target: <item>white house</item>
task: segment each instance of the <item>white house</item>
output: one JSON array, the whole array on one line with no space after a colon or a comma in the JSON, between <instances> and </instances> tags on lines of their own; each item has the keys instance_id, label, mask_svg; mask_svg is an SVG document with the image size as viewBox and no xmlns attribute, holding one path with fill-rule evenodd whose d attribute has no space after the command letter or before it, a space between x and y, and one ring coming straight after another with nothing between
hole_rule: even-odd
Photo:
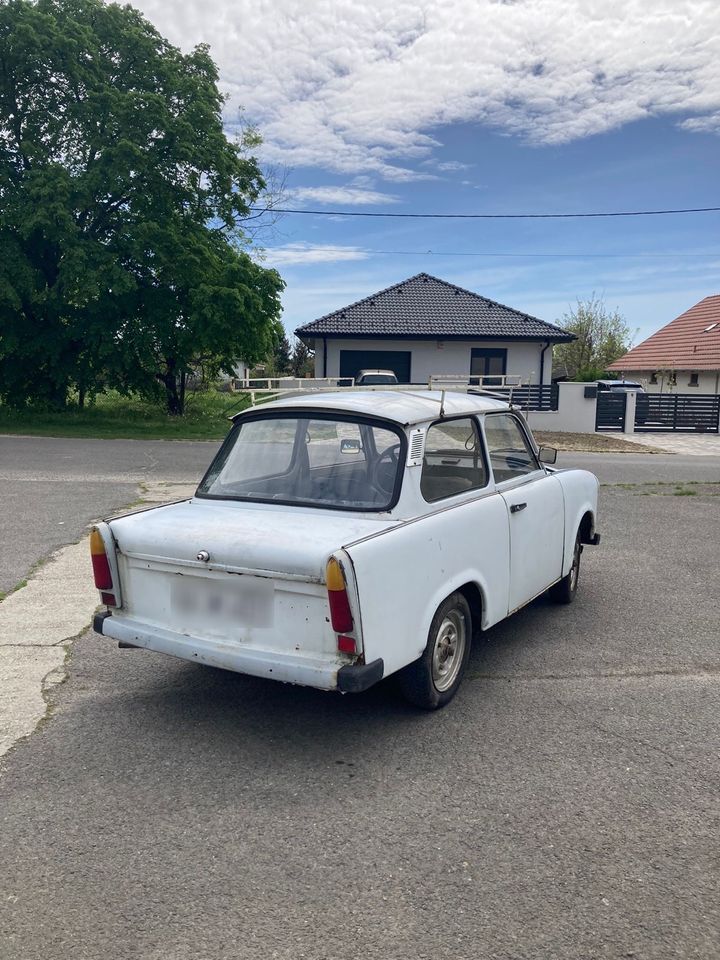
<instances>
[{"instance_id":1,"label":"white house","mask_svg":"<svg viewBox=\"0 0 720 960\"><path fill-rule=\"evenodd\" d=\"M552 375L552 348L554 344L573 340L574 336L558 327L425 273L421 273L343 308L334 311L297 329L295 334L315 351L315 377L355 377L360 369L391 369L403 383L425 383L431 375L482 376L517 375L530 384L550 384Z\"/></svg>"}]
</instances>

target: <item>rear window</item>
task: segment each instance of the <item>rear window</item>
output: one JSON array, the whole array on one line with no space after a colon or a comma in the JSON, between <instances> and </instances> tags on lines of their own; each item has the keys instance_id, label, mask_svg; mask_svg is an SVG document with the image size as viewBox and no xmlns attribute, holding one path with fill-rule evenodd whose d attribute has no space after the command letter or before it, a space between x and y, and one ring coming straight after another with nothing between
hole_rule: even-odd
<instances>
[{"instance_id":1,"label":"rear window","mask_svg":"<svg viewBox=\"0 0 720 960\"><path fill-rule=\"evenodd\" d=\"M399 492L401 467L404 463L404 434L390 426L350 419L289 415L243 420L232 432L218 454L198 489L198 496L222 499L281 502L355 510L387 510L393 505Z\"/></svg>"},{"instance_id":2,"label":"rear window","mask_svg":"<svg viewBox=\"0 0 720 960\"><path fill-rule=\"evenodd\" d=\"M397 377L385 374L368 374L360 377L358 381L359 385L380 385L397 384Z\"/></svg>"}]
</instances>

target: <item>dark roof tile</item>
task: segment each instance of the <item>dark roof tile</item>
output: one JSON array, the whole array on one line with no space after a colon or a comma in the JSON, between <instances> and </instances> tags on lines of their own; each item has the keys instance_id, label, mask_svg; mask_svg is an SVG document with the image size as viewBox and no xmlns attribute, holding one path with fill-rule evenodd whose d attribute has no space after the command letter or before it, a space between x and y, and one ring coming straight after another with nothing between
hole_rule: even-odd
<instances>
[{"instance_id":1,"label":"dark roof tile","mask_svg":"<svg viewBox=\"0 0 720 960\"><path fill-rule=\"evenodd\" d=\"M558 342L573 340L574 336L558 327L425 273L421 273L408 279L302 326L295 331L298 336L380 337L530 339L542 339Z\"/></svg>"}]
</instances>

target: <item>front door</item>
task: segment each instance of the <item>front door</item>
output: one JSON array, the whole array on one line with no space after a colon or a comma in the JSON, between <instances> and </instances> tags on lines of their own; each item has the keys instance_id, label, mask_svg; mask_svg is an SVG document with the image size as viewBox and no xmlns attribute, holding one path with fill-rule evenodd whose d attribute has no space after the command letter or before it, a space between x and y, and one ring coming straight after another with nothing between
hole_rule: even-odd
<instances>
[{"instance_id":1,"label":"front door","mask_svg":"<svg viewBox=\"0 0 720 960\"><path fill-rule=\"evenodd\" d=\"M559 579L562 572L565 510L562 487L557 477L547 473L538 461L522 426L514 415L508 413L486 414L484 426L490 463L498 490L506 504L510 532L509 613L524 605Z\"/></svg>"}]
</instances>

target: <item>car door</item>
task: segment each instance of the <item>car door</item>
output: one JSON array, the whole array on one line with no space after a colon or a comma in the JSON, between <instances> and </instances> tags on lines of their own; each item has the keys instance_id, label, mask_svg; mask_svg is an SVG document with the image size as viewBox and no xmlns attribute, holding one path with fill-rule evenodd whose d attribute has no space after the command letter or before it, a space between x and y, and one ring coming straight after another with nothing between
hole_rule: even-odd
<instances>
[{"instance_id":1,"label":"car door","mask_svg":"<svg viewBox=\"0 0 720 960\"><path fill-rule=\"evenodd\" d=\"M541 593L561 577L563 556L565 511L562 486L556 476L547 472L538 461L524 427L514 414L507 412L486 414L483 426L489 461L498 491L506 504L510 535L509 592L508 613L512 612Z\"/></svg>"}]
</instances>

